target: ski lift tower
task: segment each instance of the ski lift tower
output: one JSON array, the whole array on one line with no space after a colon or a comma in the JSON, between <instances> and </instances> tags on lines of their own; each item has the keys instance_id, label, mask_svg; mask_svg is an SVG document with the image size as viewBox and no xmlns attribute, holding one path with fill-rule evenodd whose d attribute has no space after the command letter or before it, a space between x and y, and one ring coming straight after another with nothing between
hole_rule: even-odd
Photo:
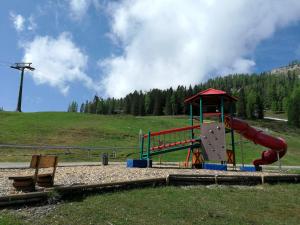
<instances>
[{"instance_id":1,"label":"ski lift tower","mask_svg":"<svg viewBox=\"0 0 300 225\"><path fill-rule=\"evenodd\" d=\"M22 102L22 96L23 84L24 70L27 69L32 71L36 69L31 66L32 63L15 63L14 65L10 66L11 68L16 69L21 71L21 77L19 91L17 107L16 111L18 112L22 112L21 108Z\"/></svg>"}]
</instances>

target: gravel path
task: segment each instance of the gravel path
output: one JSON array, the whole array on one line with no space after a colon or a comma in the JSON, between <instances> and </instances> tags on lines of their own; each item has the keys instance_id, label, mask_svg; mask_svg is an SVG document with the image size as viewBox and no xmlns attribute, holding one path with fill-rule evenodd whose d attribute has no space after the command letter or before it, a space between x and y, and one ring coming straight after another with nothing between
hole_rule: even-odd
<instances>
[{"instance_id":1,"label":"gravel path","mask_svg":"<svg viewBox=\"0 0 300 225\"><path fill-rule=\"evenodd\" d=\"M182 169L176 168L128 168L124 165L110 165L106 166L87 166L65 167L58 167L56 172L55 179L55 185L63 185L86 184L92 184L112 182L134 180L139 179L156 178L165 177L170 174L208 174L219 175L223 174L232 175L266 175L271 174L264 172L247 172L225 171L203 170ZM28 169L0 169L0 196L11 194L17 194L12 185L12 181L7 179L9 176L32 175L34 170ZM273 175L276 173L271 173Z\"/></svg>"}]
</instances>

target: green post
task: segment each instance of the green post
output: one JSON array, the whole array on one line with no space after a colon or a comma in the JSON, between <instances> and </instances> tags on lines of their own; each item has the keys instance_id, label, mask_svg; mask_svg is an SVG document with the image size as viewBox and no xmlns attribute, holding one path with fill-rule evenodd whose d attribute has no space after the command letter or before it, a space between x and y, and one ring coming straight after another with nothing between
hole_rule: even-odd
<instances>
[{"instance_id":1,"label":"green post","mask_svg":"<svg viewBox=\"0 0 300 225\"><path fill-rule=\"evenodd\" d=\"M193 126L193 108L191 103L190 106L190 125ZM193 140L194 136L194 132L192 128L191 130L191 137Z\"/></svg>"},{"instance_id":2,"label":"green post","mask_svg":"<svg viewBox=\"0 0 300 225\"><path fill-rule=\"evenodd\" d=\"M204 123L203 122L203 115L202 102L202 97L200 97L200 103L198 104L200 104L199 108L200 120L200 124Z\"/></svg>"},{"instance_id":3,"label":"green post","mask_svg":"<svg viewBox=\"0 0 300 225\"><path fill-rule=\"evenodd\" d=\"M199 113L200 119L199 117L200 121L199 120L201 126L203 123L203 106L202 102L203 104L202 97L200 97L200 100L199 105L200 103L199 108ZM201 150L200 150L201 152L203 151ZM202 165L203 167L203 162Z\"/></svg>"},{"instance_id":4,"label":"green post","mask_svg":"<svg viewBox=\"0 0 300 225\"><path fill-rule=\"evenodd\" d=\"M147 157L148 163L150 159L150 149L151 145L150 147L151 143L151 133L152 132L148 131L148 141L147 145L148 143L147 148ZM149 167L149 163L148 164Z\"/></svg>"},{"instance_id":5,"label":"green post","mask_svg":"<svg viewBox=\"0 0 300 225\"><path fill-rule=\"evenodd\" d=\"M144 145L143 141L144 143L144 137L142 129L141 128L139 134L139 138L140 152L140 159L144 158L143 157Z\"/></svg>"},{"instance_id":6,"label":"green post","mask_svg":"<svg viewBox=\"0 0 300 225\"><path fill-rule=\"evenodd\" d=\"M233 163L234 161L233 166L235 167L236 166L235 155L235 144L234 135L234 131L235 130L231 129L231 140L233 155Z\"/></svg>"},{"instance_id":7,"label":"green post","mask_svg":"<svg viewBox=\"0 0 300 225\"><path fill-rule=\"evenodd\" d=\"M222 95L221 98L221 122L224 123L224 99Z\"/></svg>"}]
</instances>

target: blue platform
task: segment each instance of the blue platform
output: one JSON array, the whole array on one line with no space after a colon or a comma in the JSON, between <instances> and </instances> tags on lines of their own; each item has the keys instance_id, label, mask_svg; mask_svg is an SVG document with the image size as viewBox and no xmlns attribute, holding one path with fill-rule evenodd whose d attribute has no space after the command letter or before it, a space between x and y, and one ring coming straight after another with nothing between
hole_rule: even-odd
<instances>
[{"instance_id":1,"label":"blue platform","mask_svg":"<svg viewBox=\"0 0 300 225\"><path fill-rule=\"evenodd\" d=\"M132 159L128 159L127 162L127 167L132 168L136 167L137 168L146 168L147 166L147 161L149 160L142 159L144 160ZM149 167L152 167L152 160L150 160L149 163L150 164Z\"/></svg>"},{"instance_id":2,"label":"blue platform","mask_svg":"<svg viewBox=\"0 0 300 225\"><path fill-rule=\"evenodd\" d=\"M255 167L253 166L243 166L245 167L241 166L240 169L240 171L255 172L257 171Z\"/></svg>"},{"instance_id":3,"label":"blue platform","mask_svg":"<svg viewBox=\"0 0 300 225\"><path fill-rule=\"evenodd\" d=\"M214 170L218 170L227 171L227 165L225 164L218 164L204 163L203 168L203 169Z\"/></svg>"}]
</instances>

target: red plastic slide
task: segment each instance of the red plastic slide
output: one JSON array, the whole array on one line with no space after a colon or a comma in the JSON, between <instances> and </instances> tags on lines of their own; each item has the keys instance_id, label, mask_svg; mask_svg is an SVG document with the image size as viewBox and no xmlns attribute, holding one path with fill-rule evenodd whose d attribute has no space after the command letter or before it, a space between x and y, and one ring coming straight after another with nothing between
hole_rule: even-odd
<instances>
[{"instance_id":1,"label":"red plastic slide","mask_svg":"<svg viewBox=\"0 0 300 225\"><path fill-rule=\"evenodd\" d=\"M279 157L282 158L286 153L287 149L287 145L284 139L278 137L274 137L254 128L249 125L244 121L234 118L229 117L225 117L225 123L237 132L244 136L247 139L252 141L256 144L269 148L269 150L267 150L263 151L260 159L257 159L252 162L255 166L271 164L277 161L278 160L277 153L278 152L279 153Z\"/></svg>"}]
</instances>

